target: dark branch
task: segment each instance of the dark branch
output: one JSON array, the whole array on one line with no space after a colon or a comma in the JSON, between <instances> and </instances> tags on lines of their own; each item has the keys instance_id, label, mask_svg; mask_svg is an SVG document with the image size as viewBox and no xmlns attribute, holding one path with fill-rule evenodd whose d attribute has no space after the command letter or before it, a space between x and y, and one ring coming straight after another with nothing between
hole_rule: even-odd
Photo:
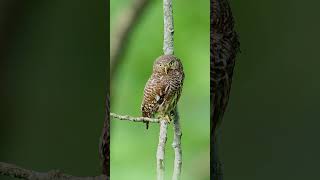
<instances>
[{"instance_id":1,"label":"dark branch","mask_svg":"<svg viewBox=\"0 0 320 180\"><path fill-rule=\"evenodd\" d=\"M52 170L48 172L38 172L31 170L25 169L21 167L11 164L0 162L0 175L4 175L17 178L28 180L108 180L107 176L103 175L98 176L86 177L78 177L67 174L65 174L58 170Z\"/></svg>"}]
</instances>

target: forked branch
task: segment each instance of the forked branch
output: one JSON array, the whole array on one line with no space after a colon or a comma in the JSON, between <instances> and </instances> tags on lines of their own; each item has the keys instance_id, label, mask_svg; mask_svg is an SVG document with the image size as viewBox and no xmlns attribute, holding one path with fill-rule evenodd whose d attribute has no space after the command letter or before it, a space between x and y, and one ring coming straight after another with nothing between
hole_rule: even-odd
<instances>
[{"instance_id":1,"label":"forked branch","mask_svg":"<svg viewBox=\"0 0 320 180\"><path fill-rule=\"evenodd\" d=\"M163 0L164 23L164 39L163 48L164 54L169 55L175 54L174 53L174 24L173 17L172 0ZM179 180L181 177L182 157L181 140L182 132L181 132L179 115L177 107L176 106L175 112L175 116L173 125L174 133L174 137L172 146L174 150L175 154L174 165L174 170L172 178L172 180ZM160 133L161 131L161 126L160 128Z\"/></svg>"}]
</instances>

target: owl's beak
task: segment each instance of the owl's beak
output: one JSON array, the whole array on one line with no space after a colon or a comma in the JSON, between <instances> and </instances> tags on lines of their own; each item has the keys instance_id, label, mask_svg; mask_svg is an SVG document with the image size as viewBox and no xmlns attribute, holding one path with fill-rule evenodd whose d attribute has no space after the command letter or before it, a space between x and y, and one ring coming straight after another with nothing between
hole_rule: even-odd
<instances>
[{"instance_id":1,"label":"owl's beak","mask_svg":"<svg viewBox=\"0 0 320 180\"><path fill-rule=\"evenodd\" d=\"M168 66L163 67L165 68L165 73L168 74Z\"/></svg>"}]
</instances>

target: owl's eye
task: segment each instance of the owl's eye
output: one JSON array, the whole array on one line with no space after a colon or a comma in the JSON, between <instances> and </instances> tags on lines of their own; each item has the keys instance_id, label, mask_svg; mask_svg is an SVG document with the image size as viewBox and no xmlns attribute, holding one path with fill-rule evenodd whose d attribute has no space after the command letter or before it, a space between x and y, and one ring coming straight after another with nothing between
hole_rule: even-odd
<instances>
[{"instance_id":1,"label":"owl's eye","mask_svg":"<svg viewBox=\"0 0 320 180\"><path fill-rule=\"evenodd\" d=\"M168 64L171 66L175 63L172 61Z\"/></svg>"}]
</instances>

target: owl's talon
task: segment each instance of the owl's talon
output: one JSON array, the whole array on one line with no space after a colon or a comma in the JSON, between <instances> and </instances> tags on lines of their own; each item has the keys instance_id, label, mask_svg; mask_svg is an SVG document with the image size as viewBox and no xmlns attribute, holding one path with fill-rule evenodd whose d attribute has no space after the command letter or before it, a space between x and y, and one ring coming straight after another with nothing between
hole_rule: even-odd
<instances>
[{"instance_id":1,"label":"owl's talon","mask_svg":"<svg viewBox=\"0 0 320 180\"><path fill-rule=\"evenodd\" d=\"M165 118L164 118L167 123L170 124L172 119L171 118L169 115L166 115Z\"/></svg>"},{"instance_id":2,"label":"owl's talon","mask_svg":"<svg viewBox=\"0 0 320 180\"><path fill-rule=\"evenodd\" d=\"M175 114L175 113L174 110L170 111L170 115L172 118Z\"/></svg>"}]
</instances>

